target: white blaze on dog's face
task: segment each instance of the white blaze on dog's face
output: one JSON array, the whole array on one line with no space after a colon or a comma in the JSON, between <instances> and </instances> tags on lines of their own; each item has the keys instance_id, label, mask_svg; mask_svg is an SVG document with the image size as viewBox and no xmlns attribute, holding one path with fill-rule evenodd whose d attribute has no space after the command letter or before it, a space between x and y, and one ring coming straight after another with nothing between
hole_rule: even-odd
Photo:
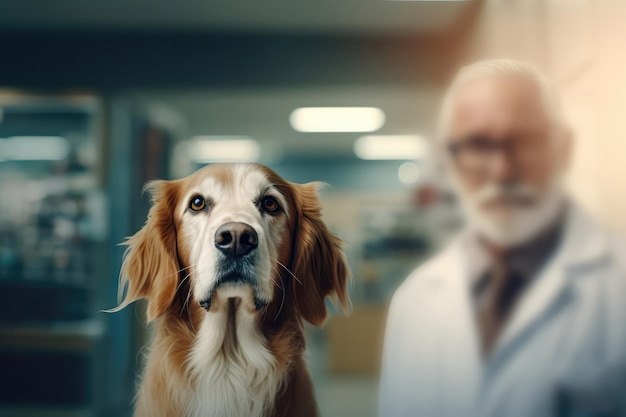
<instances>
[{"instance_id":1,"label":"white blaze on dog's face","mask_svg":"<svg viewBox=\"0 0 626 417\"><path fill-rule=\"evenodd\" d=\"M298 184L287 182L268 168L257 164L218 164L204 167L188 177L172 181L153 180L145 186L152 196L153 203L144 227L124 242L127 247L120 275L120 304L114 311L118 311L139 298L149 298L147 314L149 322L169 311L182 320L184 309L215 312L228 306L241 306L250 313L260 310L276 317L289 305L292 312L315 325L321 325L328 315L324 298L335 294L345 310L348 303L346 284L348 273L341 240L331 233L323 222L317 191L320 183Z\"/></svg>"},{"instance_id":2,"label":"white blaze on dog's face","mask_svg":"<svg viewBox=\"0 0 626 417\"><path fill-rule=\"evenodd\" d=\"M190 179L184 192L178 200L176 211L179 222L177 238L179 255L183 264L188 266L187 276L191 277L193 298L205 309L217 309L225 305L222 301L232 298L242 299L243 303L257 310L268 304L272 298L274 286L272 275L279 257L278 251L288 228L289 207L285 197L263 172L253 165L225 165L213 170L213 175L198 175Z\"/></svg>"}]
</instances>

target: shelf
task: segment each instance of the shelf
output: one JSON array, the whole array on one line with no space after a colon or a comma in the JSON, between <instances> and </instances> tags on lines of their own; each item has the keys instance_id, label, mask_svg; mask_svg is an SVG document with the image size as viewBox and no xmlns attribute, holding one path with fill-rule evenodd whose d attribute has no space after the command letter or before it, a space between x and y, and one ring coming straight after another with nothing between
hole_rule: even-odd
<instances>
[{"instance_id":1,"label":"shelf","mask_svg":"<svg viewBox=\"0 0 626 417\"><path fill-rule=\"evenodd\" d=\"M21 417L91 417L96 416L94 412L88 408L84 407L42 406L34 406L30 405L18 406L12 406L0 405L0 416Z\"/></svg>"},{"instance_id":2,"label":"shelf","mask_svg":"<svg viewBox=\"0 0 626 417\"><path fill-rule=\"evenodd\" d=\"M43 324L22 324L0 325L0 348L23 348L73 350L84 351L90 349L96 341L102 337L104 333L104 324L99 320L92 319L86 320L62 322L54 322Z\"/></svg>"}]
</instances>

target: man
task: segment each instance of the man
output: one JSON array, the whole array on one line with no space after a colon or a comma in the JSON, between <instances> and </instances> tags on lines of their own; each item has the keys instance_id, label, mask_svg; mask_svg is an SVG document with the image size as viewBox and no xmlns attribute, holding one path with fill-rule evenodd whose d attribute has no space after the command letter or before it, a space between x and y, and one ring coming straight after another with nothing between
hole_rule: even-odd
<instances>
[{"instance_id":1,"label":"man","mask_svg":"<svg viewBox=\"0 0 626 417\"><path fill-rule=\"evenodd\" d=\"M440 141L451 176L467 217L467 227L442 253L412 273L394 295L390 308L385 339L379 416L453 417L626 416L626 253L619 243L577 208L564 190L563 181L570 153L571 135L562 115L557 94L547 79L529 64L510 60L482 61L460 70L446 95L441 114Z\"/></svg>"}]
</instances>

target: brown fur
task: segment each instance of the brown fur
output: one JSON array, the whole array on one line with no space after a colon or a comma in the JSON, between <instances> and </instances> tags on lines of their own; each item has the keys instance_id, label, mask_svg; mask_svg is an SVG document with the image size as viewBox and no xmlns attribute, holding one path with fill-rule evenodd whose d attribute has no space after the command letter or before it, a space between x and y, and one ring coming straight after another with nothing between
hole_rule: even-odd
<instances>
[{"instance_id":1,"label":"brown fur","mask_svg":"<svg viewBox=\"0 0 626 417\"><path fill-rule=\"evenodd\" d=\"M121 275L128 278L128 288L122 307L139 298L148 298L148 320L154 322L155 332L146 362L141 391L137 400L137 415L161 415L171 417L182 416L186 397L193 388L193 381L187 376L186 363L198 326L205 313L194 300L189 300L190 280L183 280L190 271L180 269L187 267L187 248L184 242L177 241L176 203L189 184L207 175L213 175L224 183L235 186L225 170L218 165L204 169L185 179L176 181L153 181L146 186L153 196L153 204L144 227L124 243L128 246ZM279 260L291 270L297 279L283 268L276 268L277 274L274 278L281 284L276 286L273 300L258 317L271 351L284 375L284 385L275 400L272 415L277 417L298 416L304 417L318 415L312 384L303 359L305 345L303 319L317 326L322 325L327 315L324 297L335 295L345 310L349 302L346 288L348 272L340 240L329 232L322 220L315 183L301 185L286 182L272 171L261 165L257 166L281 192L289 203L289 235L283 239ZM282 289L286 292L282 303Z\"/></svg>"}]
</instances>

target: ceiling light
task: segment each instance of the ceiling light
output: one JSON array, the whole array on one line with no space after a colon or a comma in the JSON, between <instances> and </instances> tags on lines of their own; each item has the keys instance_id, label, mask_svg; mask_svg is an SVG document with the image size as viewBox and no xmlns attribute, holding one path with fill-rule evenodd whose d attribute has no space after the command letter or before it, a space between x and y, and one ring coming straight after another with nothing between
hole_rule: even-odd
<instances>
[{"instance_id":1,"label":"ceiling light","mask_svg":"<svg viewBox=\"0 0 626 417\"><path fill-rule=\"evenodd\" d=\"M385 114L381 109L374 107L301 107L292 111L289 118L290 124L296 131L303 132L371 132L379 129L385 124Z\"/></svg>"},{"instance_id":2,"label":"ceiling light","mask_svg":"<svg viewBox=\"0 0 626 417\"><path fill-rule=\"evenodd\" d=\"M412 160L425 157L428 153L429 146L425 138L418 135L368 135L358 138L355 142L353 148L354 152L360 159L369 160Z\"/></svg>"},{"instance_id":3,"label":"ceiling light","mask_svg":"<svg viewBox=\"0 0 626 417\"><path fill-rule=\"evenodd\" d=\"M47 160L49 161L62 160L68 157L71 149L69 142L64 137L50 136L15 136L0 140L0 161L42 161Z\"/></svg>"},{"instance_id":4,"label":"ceiling light","mask_svg":"<svg viewBox=\"0 0 626 417\"><path fill-rule=\"evenodd\" d=\"M398 177L401 182L405 184L414 184L419 180L420 176L420 170L419 166L415 163L411 162L405 162L400 165L398 169Z\"/></svg>"},{"instance_id":5,"label":"ceiling light","mask_svg":"<svg viewBox=\"0 0 626 417\"><path fill-rule=\"evenodd\" d=\"M196 136L187 143L188 155L191 160L200 163L225 162L254 162L258 160L260 155L260 148L257 142L251 138L246 136Z\"/></svg>"}]
</instances>

